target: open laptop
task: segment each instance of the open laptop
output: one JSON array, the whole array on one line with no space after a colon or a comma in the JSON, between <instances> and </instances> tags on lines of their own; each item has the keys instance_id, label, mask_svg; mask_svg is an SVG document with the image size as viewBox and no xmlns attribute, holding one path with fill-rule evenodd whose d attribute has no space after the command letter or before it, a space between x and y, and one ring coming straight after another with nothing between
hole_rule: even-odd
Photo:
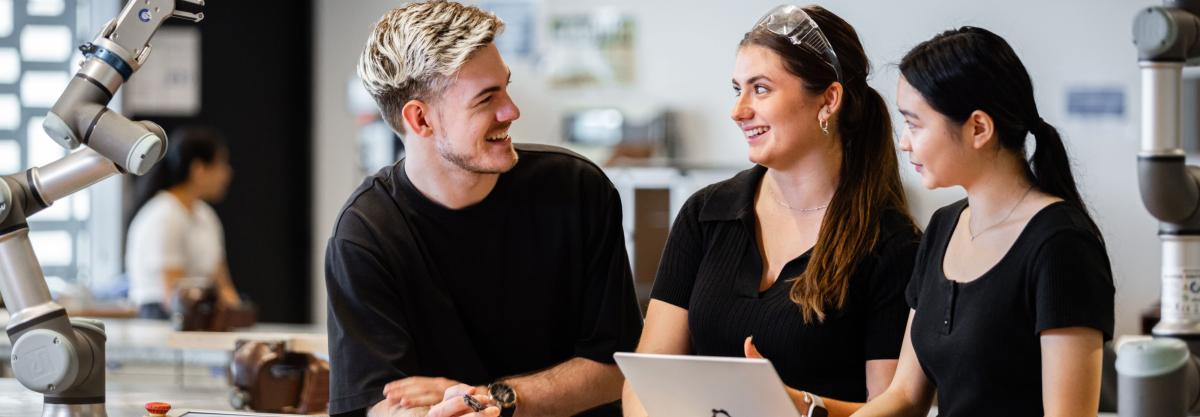
<instances>
[{"instance_id":1,"label":"open laptop","mask_svg":"<svg viewBox=\"0 0 1200 417\"><path fill-rule=\"evenodd\" d=\"M764 359L627 353L615 353L614 358L650 416L657 417L800 417L787 393L784 385L770 362Z\"/></svg>"}]
</instances>

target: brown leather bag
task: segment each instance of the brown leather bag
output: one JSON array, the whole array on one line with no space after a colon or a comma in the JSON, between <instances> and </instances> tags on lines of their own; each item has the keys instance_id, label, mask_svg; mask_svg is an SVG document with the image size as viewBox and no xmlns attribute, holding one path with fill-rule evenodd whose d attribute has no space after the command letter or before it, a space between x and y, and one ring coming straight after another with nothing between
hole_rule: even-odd
<instances>
[{"instance_id":1,"label":"brown leather bag","mask_svg":"<svg viewBox=\"0 0 1200 417\"><path fill-rule=\"evenodd\" d=\"M229 331L235 328L249 327L256 323L257 313L256 307L248 301L243 301L240 305L231 307L219 303L215 288L181 287L176 291L172 304L172 321L176 331Z\"/></svg>"},{"instance_id":2,"label":"brown leather bag","mask_svg":"<svg viewBox=\"0 0 1200 417\"><path fill-rule=\"evenodd\" d=\"M330 365L328 361L322 360L308 354L310 359L301 390L300 403L297 412L304 414L322 413L327 410L330 390L329 386L330 378Z\"/></svg>"},{"instance_id":3,"label":"brown leather bag","mask_svg":"<svg viewBox=\"0 0 1200 417\"><path fill-rule=\"evenodd\" d=\"M231 397L231 405L236 409L247 409L257 412L295 413L308 414L325 412L328 404L329 382L329 363L308 353L288 352L284 342L249 341L239 340L236 345L230 370L230 383L236 387Z\"/></svg>"}]
</instances>

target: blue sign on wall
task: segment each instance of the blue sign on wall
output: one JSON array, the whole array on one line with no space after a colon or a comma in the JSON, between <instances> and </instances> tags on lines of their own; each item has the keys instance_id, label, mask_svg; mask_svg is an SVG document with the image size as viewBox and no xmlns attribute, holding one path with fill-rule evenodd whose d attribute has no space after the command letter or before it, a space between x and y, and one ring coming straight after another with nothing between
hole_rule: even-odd
<instances>
[{"instance_id":1,"label":"blue sign on wall","mask_svg":"<svg viewBox=\"0 0 1200 417\"><path fill-rule=\"evenodd\" d=\"M1069 115L1087 117L1123 117L1125 113L1125 91L1119 87L1078 87L1069 89L1067 95L1067 110Z\"/></svg>"}]
</instances>

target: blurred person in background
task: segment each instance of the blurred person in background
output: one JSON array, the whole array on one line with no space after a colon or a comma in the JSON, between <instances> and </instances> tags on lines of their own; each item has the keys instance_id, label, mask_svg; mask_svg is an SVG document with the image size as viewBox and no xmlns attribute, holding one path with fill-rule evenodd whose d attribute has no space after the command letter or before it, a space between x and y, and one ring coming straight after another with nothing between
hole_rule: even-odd
<instances>
[{"instance_id":1,"label":"blurred person in background","mask_svg":"<svg viewBox=\"0 0 1200 417\"><path fill-rule=\"evenodd\" d=\"M214 289L219 303L224 306L236 306L241 302L230 278L226 258L223 226L211 205L223 200L233 173L229 163L229 150L223 137L215 130L205 127L186 127L173 132L166 156L147 176L146 187L139 193L136 214L131 223L127 238L126 265L130 282L129 298L138 308L138 317L164 320L170 316L171 299L181 284Z\"/></svg>"}]
</instances>

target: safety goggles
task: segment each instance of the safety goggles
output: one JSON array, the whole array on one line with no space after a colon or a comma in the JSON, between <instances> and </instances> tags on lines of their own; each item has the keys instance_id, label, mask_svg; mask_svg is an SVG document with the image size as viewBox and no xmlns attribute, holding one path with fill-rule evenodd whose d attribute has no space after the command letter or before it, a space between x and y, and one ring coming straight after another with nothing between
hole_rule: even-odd
<instances>
[{"instance_id":1,"label":"safety goggles","mask_svg":"<svg viewBox=\"0 0 1200 417\"><path fill-rule=\"evenodd\" d=\"M792 5L780 5L771 10L756 23L755 28L762 28L774 34L787 38L792 44L809 49L824 58L824 62L833 69L839 82L843 82L842 74L839 61L829 41L812 18L801 7Z\"/></svg>"}]
</instances>

